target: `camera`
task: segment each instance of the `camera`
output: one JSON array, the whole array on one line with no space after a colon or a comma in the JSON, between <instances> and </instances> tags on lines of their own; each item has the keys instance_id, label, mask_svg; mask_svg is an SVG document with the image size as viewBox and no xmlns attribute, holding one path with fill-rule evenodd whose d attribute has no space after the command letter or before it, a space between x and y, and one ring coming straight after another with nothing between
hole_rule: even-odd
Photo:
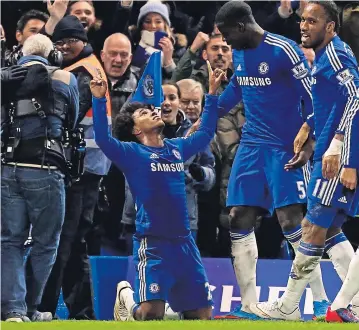
<instances>
[{"instance_id":1,"label":"camera","mask_svg":"<svg viewBox=\"0 0 359 330\"><path fill-rule=\"evenodd\" d=\"M86 153L86 143L84 139L84 130L81 126L71 131L65 131L65 144L69 149L69 157L67 163L67 169L72 181L78 181L84 172L84 161Z\"/></svg>"}]
</instances>

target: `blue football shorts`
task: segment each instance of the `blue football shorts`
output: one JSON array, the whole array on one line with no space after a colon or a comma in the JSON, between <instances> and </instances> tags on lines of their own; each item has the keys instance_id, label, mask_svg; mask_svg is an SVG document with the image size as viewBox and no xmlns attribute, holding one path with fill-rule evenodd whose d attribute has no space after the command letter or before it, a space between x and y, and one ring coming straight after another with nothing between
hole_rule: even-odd
<instances>
[{"instance_id":1,"label":"blue football shorts","mask_svg":"<svg viewBox=\"0 0 359 330\"><path fill-rule=\"evenodd\" d=\"M208 280L200 255L198 248L192 236L173 240L150 237L138 237L134 236L134 262L136 269L136 275L134 288L135 294L135 302L139 303L152 300L160 300L167 301L171 307L176 312L182 312L212 306L213 303Z\"/></svg>"},{"instance_id":2,"label":"blue football shorts","mask_svg":"<svg viewBox=\"0 0 359 330\"><path fill-rule=\"evenodd\" d=\"M306 189L310 174L309 166L288 171L284 170L284 165L294 156L291 152L276 148L270 148L267 146L252 146L240 145L237 152L232 168L228 185L227 207L240 206L253 206L260 207L267 210L272 214L275 209L294 204L305 204L307 201Z\"/></svg>"}]
</instances>

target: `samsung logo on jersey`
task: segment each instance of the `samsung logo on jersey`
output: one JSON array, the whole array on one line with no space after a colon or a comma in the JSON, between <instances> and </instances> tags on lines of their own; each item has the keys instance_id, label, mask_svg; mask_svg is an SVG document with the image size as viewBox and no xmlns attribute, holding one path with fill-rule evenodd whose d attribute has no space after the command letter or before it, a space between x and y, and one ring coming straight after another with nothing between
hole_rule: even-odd
<instances>
[{"instance_id":1,"label":"samsung logo on jersey","mask_svg":"<svg viewBox=\"0 0 359 330\"><path fill-rule=\"evenodd\" d=\"M267 86L271 85L271 81L270 78L265 78L249 77L245 77L239 76L241 77L237 77L237 81L240 86Z\"/></svg>"},{"instance_id":2,"label":"samsung logo on jersey","mask_svg":"<svg viewBox=\"0 0 359 330\"><path fill-rule=\"evenodd\" d=\"M184 171L184 163L173 163L169 164L157 163L151 163L151 171L154 172L158 171L161 172L180 172Z\"/></svg>"}]
</instances>

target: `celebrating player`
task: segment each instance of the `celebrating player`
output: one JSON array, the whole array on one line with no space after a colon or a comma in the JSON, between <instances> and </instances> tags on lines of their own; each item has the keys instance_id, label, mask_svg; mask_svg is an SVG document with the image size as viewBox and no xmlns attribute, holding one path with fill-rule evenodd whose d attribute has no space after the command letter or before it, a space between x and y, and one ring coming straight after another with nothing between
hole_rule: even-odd
<instances>
[{"instance_id":1,"label":"celebrating player","mask_svg":"<svg viewBox=\"0 0 359 330\"><path fill-rule=\"evenodd\" d=\"M236 318L259 319L250 310L249 305L257 301L256 290L256 266L258 255L254 229L257 216L266 210L271 213L275 210L284 234L296 251L303 232L300 225L303 215L303 206L306 202L306 184L303 172L299 167L306 163L312 152L312 144L309 140L293 160L292 147L293 141L303 122L300 113L301 98L304 100L306 112L311 113L312 103L310 90L309 67L303 53L295 43L287 38L264 31L255 21L249 6L241 1L232 1L225 4L216 15L216 25L228 44L232 46L235 73L226 89L219 98L219 109L226 113L243 99L246 113L246 122L243 128L241 142L236 155L229 180L227 206L232 207L230 214L230 228L234 269L241 293L241 305L226 317ZM314 313L317 317L324 316L329 303L322 283L320 267L318 267L310 282L314 300Z\"/></svg>"},{"instance_id":2,"label":"celebrating player","mask_svg":"<svg viewBox=\"0 0 359 330\"><path fill-rule=\"evenodd\" d=\"M226 74L217 68L210 76L210 89L207 97L201 124L197 132L186 138L163 139L161 134L164 124L160 116L151 107L141 103L130 103L124 110L119 121L121 135L131 142L122 142L112 137L106 127L106 101L104 97L107 87L104 80L96 79L91 82L91 89L93 96L94 126L96 142L106 155L125 175L136 203L137 215L134 239L134 260L136 268L135 290L133 291L129 283L124 281L118 284L115 310L119 315L119 320L144 320L163 319L166 300L174 311L183 313L184 319L210 319L212 311L212 300L207 277L196 245L190 231L186 200L184 166L186 160L206 147L213 137L218 117L216 91Z\"/></svg>"},{"instance_id":3,"label":"celebrating player","mask_svg":"<svg viewBox=\"0 0 359 330\"><path fill-rule=\"evenodd\" d=\"M351 49L336 34L339 26L338 9L333 1L310 1L302 14L301 26L302 42L304 47L313 48L316 54L312 72L312 90L314 114L314 124L304 125L304 132L315 128L316 142L314 157L314 166L308 187L308 211L302 223L303 234L288 282L286 291L278 301L252 304L250 308L256 314L264 318L292 320L300 318L299 302L313 270L317 267L325 247L340 277L343 281L347 274L350 262L354 255L353 249L340 229L347 215L354 215L358 208L357 172L359 167L359 150L358 146L359 136L358 123L359 97L358 93L359 83L358 65ZM352 310L336 302L331 309L333 315L345 322L354 322L358 320ZM353 298L353 310L359 310L359 294ZM326 241L327 236L332 237Z\"/></svg>"}]
</instances>

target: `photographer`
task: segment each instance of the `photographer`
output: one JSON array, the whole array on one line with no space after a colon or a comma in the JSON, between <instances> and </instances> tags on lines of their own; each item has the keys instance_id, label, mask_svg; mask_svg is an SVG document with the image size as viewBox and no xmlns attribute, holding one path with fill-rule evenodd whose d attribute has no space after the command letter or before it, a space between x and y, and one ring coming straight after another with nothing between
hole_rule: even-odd
<instances>
[{"instance_id":1,"label":"photographer","mask_svg":"<svg viewBox=\"0 0 359 330\"><path fill-rule=\"evenodd\" d=\"M8 92L6 103L2 103L2 154L1 193L2 215L1 240L2 244L1 273L1 304L3 320L14 322L37 321L51 321L51 314L37 312L37 306L41 301L43 290L54 263L65 213L65 187L64 178L67 171L67 164L62 143L65 129L74 129L77 121L79 97L76 78L70 73L49 65L59 65L61 57L54 49L51 40L44 35L38 34L27 38L23 46L23 56L17 63L28 70L26 74L18 68L1 71L2 89L6 87ZM33 246L30 252L32 274L31 282L25 283L24 248L30 225L32 226ZM16 84L16 88L10 88L12 84Z\"/></svg>"},{"instance_id":2,"label":"photographer","mask_svg":"<svg viewBox=\"0 0 359 330\"><path fill-rule=\"evenodd\" d=\"M58 51L62 52L64 59L62 66L66 71L71 72L76 76L79 90L79 126L83 128L86 142L86 156L84 162L85 171L81 179L66 190L66 212L56 261L44 291L43 298L39 310L44 311L49 311L55 314L61 288L62 288L64 301L68 308L70 319L95 319L95 315L92 296L90 269L86 237L92 226L94 211L97 203L102 176L106 175L111 164L104 154L99 148L94 139L92 108L92 96L89 83L99 71L104 78L105 73L99 61L93 53L93 48L88 42L87 34L83 26L76 16L69 15L64 17L55 27L52 39ZM109 93L107 93L107 128L111 130L111 105Z\"/></svg>"}]
</instances>

